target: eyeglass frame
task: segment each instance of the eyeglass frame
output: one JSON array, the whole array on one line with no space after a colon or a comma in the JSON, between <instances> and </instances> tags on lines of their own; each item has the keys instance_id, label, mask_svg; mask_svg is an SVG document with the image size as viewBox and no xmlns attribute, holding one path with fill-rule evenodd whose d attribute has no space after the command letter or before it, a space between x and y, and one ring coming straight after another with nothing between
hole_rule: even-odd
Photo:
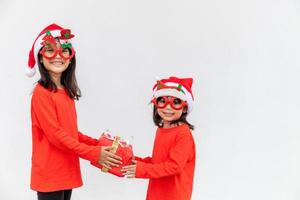
<instances>
[{"instance_id":1,"label":"eyeglass frame","mask_svg":"<svg viewBox=\"0 0 300 200\"><path fill-rule=\"evenodd\" d=\"M175 110L180 110L187 106L188 105L186 101L184 101L181 99L177 97L169 96L159 96L161 97L156 97L151 100L151 101L157 108L161 109L166 108L168 104ZM159 98L163 98L165 102L164 105L160 106L159 106L157 101L158 99ZM178 99L181 101L180 107L175 107L174 104L174 100L175 100Z\"/></svg>"},{"instance_id":2,"label":"eyeglass frame","mask_svg":"<svg viewBox=\"0 0 300 200\"><path fill-rule=\"evenodd\" d=\"M76 52L75 51L73 48L74 47L68 48L61 48L63 47L58 48L54 46L55 47L50 46L52 47L43 47L41 51L40 52L41 55L47 59L50 60L54 58L59 54L61 58L63 58L65 60L70 60L74 57ZM47 56L45 52L49 49L53 49L55 51L53 55L54 56ZM71 55L67 57L66 58L63 54L63 50L68 50L68 51L70 50L71 51ZM69 53L70 55L70 52Z\"/></svg>"}]
</instances>

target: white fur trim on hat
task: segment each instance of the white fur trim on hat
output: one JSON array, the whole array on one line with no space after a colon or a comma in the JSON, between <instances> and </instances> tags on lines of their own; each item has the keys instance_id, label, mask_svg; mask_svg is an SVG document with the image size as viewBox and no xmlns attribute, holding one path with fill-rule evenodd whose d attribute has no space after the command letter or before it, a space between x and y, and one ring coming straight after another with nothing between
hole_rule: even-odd
<instances>
[{"instance_id":1,"label":"white fur trim on hat","mask_svg":"<svg viewBox=\"0 0 300 200\"><path fill-rule=\"evenodd\" d=\"M154 96L155 98L163 96L171 96L176 97L184 101L188 100L187 99L186 95L182 92L175 89L167 88L165 89L161 89L155 92Z\"/></svg>"}]
</instances>

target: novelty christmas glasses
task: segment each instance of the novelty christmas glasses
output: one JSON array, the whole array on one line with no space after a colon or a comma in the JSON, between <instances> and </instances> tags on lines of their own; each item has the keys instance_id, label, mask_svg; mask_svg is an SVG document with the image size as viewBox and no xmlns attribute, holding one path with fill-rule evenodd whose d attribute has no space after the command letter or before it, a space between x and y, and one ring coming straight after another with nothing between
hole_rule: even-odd
<instances>
[{"instance_id":1,"label":"novelty christmas glasses","mask_svg":"<svg viewBox=\"0 0 300 200\"><path fill-rule=\"evenodd\" d=\"M65 59L65 60L73 58L75 54L75 50L73 49L72 44L67 41L74 37L69 29L64 29L62 30L61 31L61 36L55 38L52 36L50 31L47 31L46 34L42 40L44 41L40 44L44 46L40 53L41 54L47 59L52 59L54 58L59 54L61 58ZM61 43L60 47L58 47L59 42L60 43Z\"/></svg>"},{"instance_id":2,"label":"novelty christmas glasses","mask_svg":"<svg viewBox=\"0 0 300 200\"><path fill-rule=\"evenodd\" d=\"M169 104L175 110L179 110L187 106L187 102L175 97L167 96L163 96L161 97L153 98L151 102L154 103L155 106L160 109L164 108Z\"/></svg>"},{"instance_id":3,"label":"novelty christmas glasses","mask_svg":"<svg viewBox=\"0 0 300 200\"><path fill-rule=\"evenodd\" d=\"M49 46L45 46L41 51L40 54L44 55L42 56L49 60L54 58L59 54L61 58L65 59L66 60L71 59L73 58L75 54L75 50L71 47L70 46L72 45L67 45L63 47L64 44L63 43L61 48L57 48L57 47L53 45Z\"/></svg>"}]
</instances>

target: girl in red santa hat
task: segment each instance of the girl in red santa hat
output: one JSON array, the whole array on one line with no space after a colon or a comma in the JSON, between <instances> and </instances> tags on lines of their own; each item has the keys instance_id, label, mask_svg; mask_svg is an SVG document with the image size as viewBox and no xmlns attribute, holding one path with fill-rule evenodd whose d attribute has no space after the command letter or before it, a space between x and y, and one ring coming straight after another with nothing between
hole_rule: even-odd
<instances>
[{"instance_id":1,"label":"girl in red santa hat","mask_svg":"<svg viewBox=\"0 0 300 200\"><path fill-rule=\"evenodd\" d=\"M153 89L154 92L152 102L154 105L153 118L154 122L158 127L156 134L152 156L144 158L136 157L132 165L123 167L122 172L129 178L150 178L146 200L190 200L193 187L193 182L195 163L195 146L193 137L191 131L195 127L187 121L186 116L191 112L194 100L191 88L193 80L192 78L185 78L169 77L171 78L159 80Z\"/></svg>"},{"instance_id":2,"label":"girl in red santa hat","mask_svg":"<svg viewBox=\"0 0 300 200\"><path fill-rule=\"evenodd\" d=\"M39 71L41 76L33 92L31 102L32 144L31 189L37 191L38 200L70 200L72 189L79 187L83 184L80 170L79 157L102 165L109 169L122 163L121 158L109 152L113 147L98 146L98 140L85 135L79 132L77 125L77 119L74 99L78 100L81 96L80 90L77 84L75 75L76 61L75 51L72 42L74 36L69 29L65 29L55 24L51 24L44 29L37 37L30 51L27 74L29 76L33 76L35 72L35 66L38 65Z\"/></svg>"}]
</instances>

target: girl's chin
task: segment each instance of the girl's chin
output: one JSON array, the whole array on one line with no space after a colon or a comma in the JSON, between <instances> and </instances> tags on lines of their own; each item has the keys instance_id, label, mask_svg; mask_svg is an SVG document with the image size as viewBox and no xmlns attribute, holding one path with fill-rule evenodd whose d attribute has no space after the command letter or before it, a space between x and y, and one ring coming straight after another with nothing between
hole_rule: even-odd
<instances>
[{"instance_id":1,"label":"girl's chin","mask_svg":"<svg viewBox=\"0 0 300 200\"><path fill-rule=\"evenodd\" d=\"M64 68L67 66L65 64L61 63L54 63L56 64L51 64L51 67L56 68Z\"/></svg>"},{"instance_id":2,"label":"girl's chin","mask_svg":"<svg viewBox=\"0 0 300 200\"><path fill-rule=\"evenodd\" d=\"M60 73L66 70L67 67L64 65L52 65L50 66L49 66L48 70L54 72L60 72Z\"/></svg>"},{"instance_id":3,"label":"girl's chin","mask_svg":"<svg viewBox=\"0 0 300 200\"><path fill-rule=\"evenodd\" d=\"M161 118L165 121L172 122L170 121L178 120L173 116L164 116Z\"/></svg>"}]
</instances>

